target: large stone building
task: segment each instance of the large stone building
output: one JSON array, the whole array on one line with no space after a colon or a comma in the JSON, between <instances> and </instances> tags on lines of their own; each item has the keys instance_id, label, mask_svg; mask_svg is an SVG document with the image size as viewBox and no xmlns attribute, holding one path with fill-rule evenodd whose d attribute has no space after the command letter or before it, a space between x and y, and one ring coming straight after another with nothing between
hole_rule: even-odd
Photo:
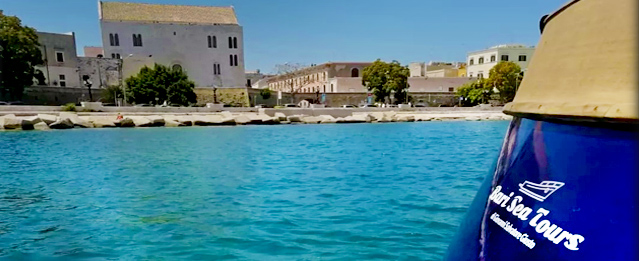
<instances>
[{"instance_id":1,"label":"large stone building","mask_svg":"<svg viewBox=\"0 0 639 261\"><path fill-rule=\"evenodd\" d=\"M242 87L246 85L244 66L243 30L238 23L233 7L165 5L113 2L99 2L99 15L105 57L122 58L134 56L143 57L152 57L154 62L185 71L191 80L195 82L197 87Z\"/></svg>"},{"instance_id":2,"label":"large stone building","mask_svg":"<svg viewBox=\"0 0 639 261\"><path fill-rule=\"evenodd\" d=\"M488 78L490 69L500 61L511 61L517 64L525 71L535 50L534 47L517 44L513 45L497 45L484 50L472 52L468 53L467 61L468 65L467 72L468 77Z\"/></svg>"},{"instance_id":3,"label":"large stone building","mask_svg":"<svg viewBox=\"0 0 639 261\"><path fill-rule=\"evenodd\" d=\"M305 68L286 74L272 77L265 79L268 85L263 85L272 90L290 93L363 93L368 92L362 82L361 73L365 67L372 64L372 62L330 62ZM408 77L409 92L420 92L449 93L454 92L457 88L472 79L465 77L458 77L456 72L454 76L432 77Z\"/></svg>"},{"instance_id":4,"label":"large stone building","mask_svg":"<svg viewBox=\"0 0 639 261\"><path fill-rule=\"evenodd\" d=\"M78 63L76 46L74 33L67 33L63 34L43 32L37 32L44 64L40 66L35 66L35 68L43 72L45 79L44 85L62 87L80 87L81 83L78 71ZM37 82L36 85L42 85Z\"/></svg>"}]
</instances>

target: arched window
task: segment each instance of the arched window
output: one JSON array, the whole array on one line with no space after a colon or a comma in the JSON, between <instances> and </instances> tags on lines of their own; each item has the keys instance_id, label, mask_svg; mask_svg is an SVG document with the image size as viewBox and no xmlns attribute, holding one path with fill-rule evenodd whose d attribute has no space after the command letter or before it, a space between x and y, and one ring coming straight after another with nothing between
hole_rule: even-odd
<instances>
[{"instance_id":1,"label":"arched window","mask_svg":"<svg viewBox=\"0 0 639 261\"><path fill-rule=\"evenodd\" d=\"M236 55L234 55L234 62L235 66L238 66L238 56Z\"/></svg>"},{"instance_id":2,"label":"arched window","mask_svg":"<svg viewBox=\"0 0 639 261\"><path fill-rule=\"evenodd\" d=\"M484 57L480 57L478 60L478 64L483 64L484 62Z\"/></svg>"},{"instance_id":3,"label":"arched window","mask_svg":"<svg viewBox=\"0 0 639 261\"><path fill-rule=\"evenodd\" d=\"M230 57L230 66L233 66L234 65L233 60L233 55L228 56Z\"/></svg>"},{"instance_id":4,"label":"arched window","mask_svg":"<svg viewBox=\"0 0 639 261\"><path fill-rule=\"evenodd\" d=\"M359 69L355 68L354 67L351 71L351 77L359 77Z\"/></svg>"},{"instance_id":5,"label":"arched window","mask_svg":"<svg viewBox=\"0 0 639 261\"><path fill-rule=\"evenodd\" d=\"M238 48L237 41L237 37L233 37L233 46L236 50Z\"/></svg>"},{"instance_id":6,"label":"arched window","mask_svg":"<svg viewBox=\"0 0 639 261\"><path fill-rule=\"evenodd\" d=\"M143 46L142 43L142 39L141 34L133 34L133 46Z\"/></svg>"},{"instance_id":7,"label":"arched window","mask_svg":"<svg viewBox=\"0 0 639 261\"><path fill-rule=\"evenodd\" d=\"M177 64L174 64L172 67L173 70L176 71L182 71L182 69L181 65Z\"/></svg>"},{"instance_id":8,"label":"arched window","mask_svg":"<svg viewBox=\"0 0 639 261\"><path fill-rule=\"evenodd\" d=\"M228 41L229 49L232 49L233 48L232 37L228 37Z\"/></svg>"},{"instance_id":9,"label":"arched window","mask_svg":"<svg viewBox=\"0 0 639 261\"><path fill-rule=\"evenodd\" d=\"M119 46L119 37L117 33L115 35L114 33L114 38L115 46Z\"/></svg>"},{"instance_id":10,"label":"arched window","mask_svg":"<svg viewBox=\"0 0 639 261\"><path fill-rule=\"evenodd\" d=\"M213 43L213 48L217 48L217 43L216 36L214 36L212 37Z\"/></svg>"},{"instance_id":11,"label":"arched window","mask_svg":"<svg viewBox=\"0 0 639 261\"><path fill-rule=\"evenodd\" d=\"M109 34L110 46L115 46L115 44L114 35L113 34Z\"/></svg>"},{"instance_id":12,"label":"arched window","mask_svg":"<svg viewBox=\"0 0 639 261\"><path fill-rule=\"evenodd\" d=\"M212 38L211 36L207 36L208 44L208 48L212 48Z\"/></svg>"}]
</instances>

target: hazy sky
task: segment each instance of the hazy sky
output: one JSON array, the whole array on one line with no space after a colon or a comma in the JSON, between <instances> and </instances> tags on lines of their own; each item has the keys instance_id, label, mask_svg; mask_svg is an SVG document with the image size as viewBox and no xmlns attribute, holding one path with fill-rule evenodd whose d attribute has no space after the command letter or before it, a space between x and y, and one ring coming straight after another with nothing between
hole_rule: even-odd
<instances>
[{"instance_id":1,"label":"hazy sky","mask_svg":"<svg viewBox=\"0 0 639 261\"><path fill-rule=\"evenodd\" d=\"M421 61L464 61L467 53L502 43L519 43L536 46L539 38L538 22L542 16L557 9L568 0L509 1L503 0L400 0L386 1L364 0L201 0L126 0L132 2L196 5L234 6L240 24L244 29L246 70L260 69L265 72L273 71L274 65L287 62L308 64L332 61L370 61L380 58L384 60L399 60L402 64ZM40 31L63 33L72 31L76 33L78 51L80 55L84 46L101 46L96 0L0 0L0 8L7 15L15 15L22 19L23 23Z\"/></svg>"}]
</instances>

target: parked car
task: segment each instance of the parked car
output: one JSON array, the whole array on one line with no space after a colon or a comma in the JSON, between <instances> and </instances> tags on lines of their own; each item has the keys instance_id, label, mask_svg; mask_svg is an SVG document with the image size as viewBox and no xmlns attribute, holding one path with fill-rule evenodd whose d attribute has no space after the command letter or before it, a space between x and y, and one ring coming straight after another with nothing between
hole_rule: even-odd
<instances>
[{"instance_id":1,"label":"parked car","mask_svg":"<svg viewBox=\"0 0 639 261\"><path fill-rule=\"evenodd\" d=\"M357 106L353 105L343 105L340 107L345 108L357 108Z\"/></svg>"},{"instance_id":2,"label":"parked car","mask_svg":"<svg viewBox=\"0 0 639 261\"><path fill-rule=\"evenodd\" d=\"M412 106L414 107L429 107L425 104L419 103L414 105Z\"/></svg>"},{"instance_id":3,"label":"parked car","mask_svg":"<svg viewBox=\"0 0 639 261\"><path fill-rule=\"evenodd\" d=\"M378 107L374 104L363 104L365 105L361 105L360 108L376 108Z\"/></svg>"},{"instance_id":4,"label":"parked car","mask_svg":"<svg viewBox=\"0 0 639 261\"><path fill-rule=\"evenodd\" d=\"M294 108L299 107L295 104L285 104L284 107L287 108Z\"/></svg>"},{"instance_id":5,"label":"parked car","mask_svg":"<svg viewBox=\"0 0 639 261\"><path fill-rule=\"evenodd\" d=\"M267 106L263 104L259 104L254 107L256 108L267 108Z\"/></svg>"},{"instance_id":6,"label":"parked car","mask_svg":"<svg viewBox=\"0 0 639 261\"><path fill-rule=\"evenodd\" d=\"M396 108L399 106L395 104L389 104L385 106L388 108Z\"/></svg>"},{"instance_id":7,"label":"parked car","mask_svg":"<svg viewBox=\"0 0 639 261\"><path fill-rule=\"evenodd\" d=\"M0 101L0 105L8 105L8 103L6 102Z\"/></svg>"},{"instance_id":8,"label":"parked car","mask_svg":"<svg viewBox=\"0 0 639 261\"><path fill-rule=\"evenodd\" d=\"M133 107L153 107L153 105L149 104L137 104Z\"/></svg>"}]
</instances>

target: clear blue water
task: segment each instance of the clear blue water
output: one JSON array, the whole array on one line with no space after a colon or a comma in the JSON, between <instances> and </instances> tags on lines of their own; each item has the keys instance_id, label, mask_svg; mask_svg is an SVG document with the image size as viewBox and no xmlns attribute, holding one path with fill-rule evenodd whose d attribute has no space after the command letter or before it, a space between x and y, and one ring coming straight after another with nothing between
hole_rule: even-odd
<instances>
[{"instance_id":1,"label":"clear blue water","mask_svg":"<svg viewBox=\"0 0 639 261\"><path fill-rule=\"evenodd\" d=\"M42 132L0 132L0 259L91 260L440 260L457 227L481 182L497 156L508 122L496 122L429 122L374 124L161 128L133 129L82 129Z\"/></svg>"}]
</instances>

